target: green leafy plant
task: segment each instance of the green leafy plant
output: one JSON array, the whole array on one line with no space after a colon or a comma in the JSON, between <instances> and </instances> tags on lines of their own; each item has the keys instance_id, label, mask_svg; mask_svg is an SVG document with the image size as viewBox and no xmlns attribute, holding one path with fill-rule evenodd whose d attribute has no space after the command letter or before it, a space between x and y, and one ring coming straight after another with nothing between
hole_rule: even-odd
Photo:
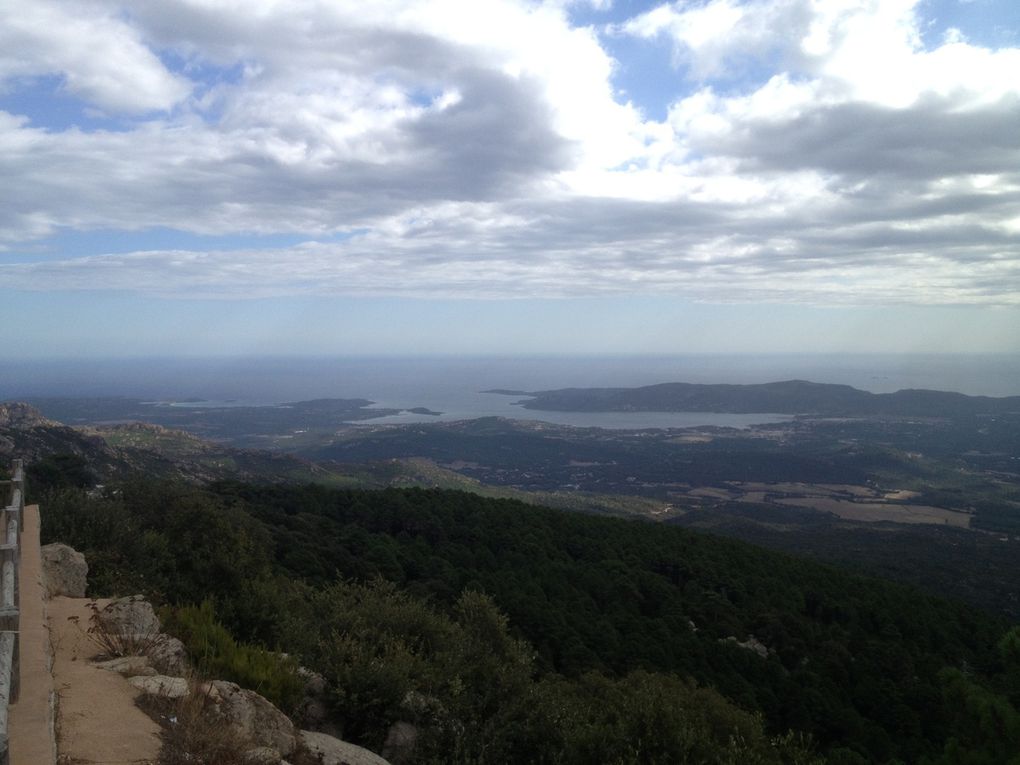
<instances>
[{"instance_id":1,"label":"green leafy plant","mask_svg":"<svg viewBox=\"0 0 1020 765\"><path fill-rule=\"evenodd\" d=\"M217 621L212 602L206 599L200 606L189 606L164 610L165 629L180 638L185 645L192 661L201 675L235 682L262 695L285 711L293 709L300 698L303 684L297 673L297 663L292 659L256 646L237 641L223 625Z\"/></svg>"}]
</instances>

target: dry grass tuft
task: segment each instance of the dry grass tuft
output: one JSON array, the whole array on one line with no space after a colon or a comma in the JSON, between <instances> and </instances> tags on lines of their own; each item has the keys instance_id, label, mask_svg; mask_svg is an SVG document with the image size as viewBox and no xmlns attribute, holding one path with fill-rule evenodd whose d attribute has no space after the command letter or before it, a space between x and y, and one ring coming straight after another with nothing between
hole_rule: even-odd
<instances>
[{"instance_id":1,"label":"dry grass tuft","mask_svg":"<svg viewBox=\"0 0 1020 765\"><path fill-rule=\"evenodd\" d=\"M90 601L88 605L91 614L86 635L99 649L104 658L113 658L127 656L149 656L163 637L158 630L154 629L140 633L127 633L118 631L107 626L100 617L101 609L96 601Z\"/></svg>"},{"instance_id":2,"label":"dry grass tuft","mask_svg":"<svg viewBox=\"0 0 1020 765\"><path fill-rule=\"evenodd\" d=\"M215 705L207 691L198 690L202 685L191 682L192 691L182 699L171 700L150 696L143 696L138 701L139 706L160 724L162 745L156 765L245 765L245 752L254 746L234 728L226 723L216 711Z\"/></svg>"}]
</instances>

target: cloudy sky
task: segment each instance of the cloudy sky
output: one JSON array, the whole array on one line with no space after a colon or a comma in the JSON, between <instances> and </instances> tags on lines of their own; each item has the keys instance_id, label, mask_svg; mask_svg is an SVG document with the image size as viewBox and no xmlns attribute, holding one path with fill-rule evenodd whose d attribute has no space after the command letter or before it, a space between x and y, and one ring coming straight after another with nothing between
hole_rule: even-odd
<instances>
[{"instance_id":1,"label":"cloudy sky","mask_svg":"<svg viewBox=\"0 0 1020 765\"><path fill-rule=\"evenodd\" d=\"M936 351L1020 351L1020 4L1013 0L526 0L159 0L0 0L0 341L13 356L264 353Z\"/></svg>"}]
</instances>

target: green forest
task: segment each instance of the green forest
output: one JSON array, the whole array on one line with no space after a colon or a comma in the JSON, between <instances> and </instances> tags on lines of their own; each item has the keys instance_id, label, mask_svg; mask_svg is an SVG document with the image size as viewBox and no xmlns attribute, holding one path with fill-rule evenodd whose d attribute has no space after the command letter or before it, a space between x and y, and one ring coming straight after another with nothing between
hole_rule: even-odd
<instances>
[{"instance_id":1,"label":"green forest","mask_svg":"<svg viewBox=\"0 0 1020 765\"><path fill-rule=\"evenodd\" d=\"M166 618L210 670L231 674L285 707L294 702L293 662L275 658L282 650L329 680L331 708L344 738L377 749L391 723L407 720L420 728L419 761L474 762L991 763L1014 762L1020 747L1020 630L972 607L922 594L917 590L691 530L559 511L460 492L416 489L340 490L322 487L218 483L205 488L138 480L87 494L70 464L36 473L35 491L43 506L44 542L62 541L86 553L92 595L143 593L164 606Z\"/></svg>"}]
</instances>

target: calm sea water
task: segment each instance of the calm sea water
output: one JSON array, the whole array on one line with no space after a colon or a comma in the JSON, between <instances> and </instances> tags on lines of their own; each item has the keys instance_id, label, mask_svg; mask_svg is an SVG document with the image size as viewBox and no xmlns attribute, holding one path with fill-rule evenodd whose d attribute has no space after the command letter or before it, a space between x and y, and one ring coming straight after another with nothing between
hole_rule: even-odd
<instances>
[{"instance_id":1,"label":"calm sea water","mask_svg":"<svg viewBox=\"0 0 1020 765\"><path fill-rule=\"evenodd\" d=\"M445 413L440 417L406 414L371 422L431 422L493 415L585 426L614 427L676 427L707 424L741 427L756 422L784 419L780 416L673 413L558 413L529 411L513 404L521 397L486 394L480 391L497 388L531 391L567 387L626 387L668 382L719 383L757 383L793 379L845 384L874 392L890 392L904 388L924 388L994 396L1020 395L1020 355L839 355L771 355L753 356L689 355L681 356L382 358L236 358L14 361L0 366L0 400L37 396L124 396L160 400L190 398L239 404L269 404L328 397L369 399L386 408L424 407Z\"/></svg>"}]
</instances>

